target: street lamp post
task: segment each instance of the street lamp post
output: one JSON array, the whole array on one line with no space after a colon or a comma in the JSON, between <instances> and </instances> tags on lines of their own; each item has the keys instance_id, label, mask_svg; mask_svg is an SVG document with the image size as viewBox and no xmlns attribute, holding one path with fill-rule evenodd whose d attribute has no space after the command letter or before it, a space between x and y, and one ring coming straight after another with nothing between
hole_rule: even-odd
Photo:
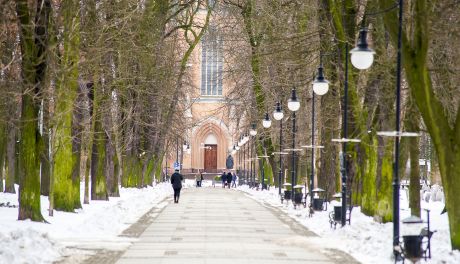
<instances>
[{"instance_id":1,"label":"street lamp post","mask_svg":"<svg viewBox=\"0 0 460 264\"><path fill-rule=\"evenodd\" d=\"M272 120L271 122L268 112L266 112L265 115L265 117L262 122L263 126L263 127L267 129L271 127ZM262 191L264 188L265 180L264 169L265 157L266 156L262 155L262 165L263 163L261 174L262 178L261 176ZM263 147L265 147L265 139L263 139Z\"/></svg>"},{"instance_id":2,"label":"street lamp post","mask_svg":"<svg viewBox=\"0 0 460 264\"><path fill-rule=\"evenodd\" d=\"M253 154L251 160L253 168L253 172L252 176L253 180L253 187L257 189L258 187L258 185L256 181L256 167L257 153L256 149L255 140L253 140L252 143L251 147Z\"/></svg>"},{"instance_id":3,"label":"street lamp post","mask_svg":"<svg viewBox=\"0 0 460 264\"><path fill-rule=\"evenodd\" d=\"M250 174L249 173L251 180L251 187L254 187L254 181L252 180L253 178L253 162L252 158L253 154L253 149L251 145L252 142L249 141L248 143L249 155Z\"/></svg>"},{"instance_id":4,"label":"street lamp post","mask_svg":"<svg viewBox=\"0 0 460 264\"><path fill-rule=\"evenodd\" d=\"M243 148L243 174L245 183L248 183L247 179L246 166L246 149L243 142L243 138L241 136L240 143L241 141L241 145Z\"/></svg>"},{"instance_id":5,"label":"street lamp post","mask_svg":"<svg viewBox=\"0 0 460 264\"><path fill-rule=\"evenodd\" d=\"M179 158L179 139L180 138L176 137L176 163L178 162Z\"/></svg>"},{"instance_id":6,"label":"street lamp post","mask_svg":"<svg viewBox=\"0 0 460 264\"><path fill-rule=\"evenodd\" d=\"M235 146L238 156L238 171L237 169L238 175L238 183L240 186L242 181L241 168L241 156L240 147L237 141L235 145Z\"/></svg>"},{"instance_id":7,"label":"street lamp post","mask_svg":"<svg viewBox=\"0 0 460 264\"><path fill-rule=\"evenodd\" d=\"M397 5L398 9L399 20L397 42L397 58L396 81L396 118L395 123L396 131L392 132L378 132L377 134L381 136L388 136L395 137L394 154L393 179L393 237L394 255L398 258L399 254L396 248L399 244L399 226L400 222L399 207L399 197L400 181L398 172L399 168L400 137L405 136L418 136L418 134L409 132L401 133L400 122L401 87L401 58L402 34L403 12L403 0L399 0ZM372 64L375 52L371 49L369 49L366 38L367 30L363 27L360 31L358 43L356 48L351 51L351 61L354 66L359 69L368 69ZM390 11L390 9L385 11Z\"/></svg>"},{"instance_id":8,"label":"street lamp post","mask_svg":"<svg viewBox=\"0 0 460 264\"><path fill-rule=\"evenodd\" d=\"M346 221L346 214L347 192L347 170L348 168L346 150L346 143L345 139L342 145L342 157L340 167L342 179L342 185L341 183L342 191L341 217L341 225L345 227ZM344 99L343 124L343 138L346 139L348 135L347 124L348 102L348 42L345 45L345 68L344 91Z\"/></svg>"},{"instance_id":9,"label":"street lamp post","mask_svg":"<svg viewBox=\"0 0 460 264\"><path fill-rule=\"evenodd\" d=\"M394 247L399 245L399 218L400 220L399 211L399 192L400 184L398 171L399 169L399 148L400 138L396 136L395 141L394 168L393 195L393 226L394 224L393 233L393 245ZM400 108L401 78L401 56L402 34L403 10L403 0L399 0L399 24L398 33L397 54L397 58L396 99L396 132L399 133L400 131ZM396 250L394 250L394 254L398 254Z\"/></svg>"},{"instance_id":10,"label":"street lamp post","mask_svg":"<svg viewBox=\"0 0 460 264\"><path fill-rule=\"evenodd\" d=\"M253 144L255 144L255 141L257 133L256 127L256 123L252 123L251 128L249 133L250 135L253 140ZM254 168L253 172L255 173L255 161L254 164ZM252 158L251 160L251 165L252 163ZM252 165L251 168L252 170Z\"/></svg>"},{"instance_id":11,"label":"street lamp post","mask_svg":"<svg viewBox=\"0 0 460 264\"><path fill-rule=\"evenodd\" d=\"M291 172L291 181L292 187L291 196L291 200L294 204L294 190L293 188L296 183L296 173L297 171L295 159L295 150L296 152L295 145L296 121L296 111L298 111L300 107L300 103L297 98L296 94L296 90L294 86L291 92L291 96L289 100L288 101L288 109L292 112L293 128L292 150L291 165L292 165Z\"/></svg>"},{"instance_id":12,"label":"street lamp post","mask_svg":"<svg viewBox=\"0 0 460 264\"><path fill-rule=\"evenodd\" d=\"M314 149L315 143L315 92L313 92L312 95L312 125L311 123L312 130L311 135L312 139L311 140L312 144L311 163L311 175L309 187L309 191L311 200L310 203L313 203L313 191L314 185L315 165L315 147Z\"/></svg>"},{"instance_id":13,"label":"street lamp post","mask_svg":"<svg viewBox=\"0 0 460 264\"><path fill-rule=\"evenodd\" d=\"M273 114L275 120L281 121L280 122L280 139L279 164L279 173L278 180L279 194L281 198L281 194L282 196L281 189L283 176L282 159L282 149L283 145L282 136L282 120L284 116L284 113L282 112L281 103L278 101L276 104L275 110Z\"/></svg>"},{"instance_id":14,"label":"street lamp post","mask_svg":"<svg viewBox=\"0 0 460 264\"><path fill-rule=\"evenodd\" d=\"M345 57L344 86L343 107L342 134L342 138L338 139L332 139L333 142L338 142L342 143L342 149L340 157L341 187L342 198L341 209L341 225L344 226L346 222L347 191L347 169L346 154L347 142L352 142L357 143L361 141L358 139L348 139L347 126L348 100L348 43L345 41ZM358 64L362 58L368 59L368 63L360 63L358 69L365 69L372 64L374 51L368 48L367 43L360 41L358 47L350 52L354 58L352 61ZM326 89L326 94L328 87L328 82L324 77L322 63L322 59L323 53L320 56L320 66L318 69L318 76L314 82L314 92L315 90L315 84L319 83L323 86L318 86L316 90L320 90L320 88ZM361 30L361 35L366 35L366 33ZM362 54L362 52L369 52L369 54ZM357 53L354 56L353 53Z\"/></svg>"},{"instance_id":15,"label":"street lamp post","mask_svg":"<svg viewBox=\"0 0 460 264\"><path fill-rule=\"evenodd\" d=\"M312 138L311 142L312 142L311 169L310 190L309 190L311 199L312 197L314 187L315 165L315 150L318 146L315 146L315 94L320 95L320 96L324 95L328 92L329 86L329 82L324 78L322 61L322 57L320 54L320 65L318 68L318 74L316 78L313 83L312 104Z\"/></svg>"}]
</instances>

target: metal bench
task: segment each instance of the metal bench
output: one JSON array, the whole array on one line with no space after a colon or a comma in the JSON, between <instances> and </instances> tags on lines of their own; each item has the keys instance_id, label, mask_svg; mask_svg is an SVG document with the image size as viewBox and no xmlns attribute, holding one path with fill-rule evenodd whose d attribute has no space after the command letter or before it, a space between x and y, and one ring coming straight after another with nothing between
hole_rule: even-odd
<instances>
[{"instance_id":1,"label":"metal bench","mask_svg":"<svg viewBox=\"0 0 460 264\"><path fill-rule=\"evenodd\" d=\"M341 223L341 219L342 211L341 212L342 207L340 206L334 206L334 211L331 211L329 214L329 222L332 229L333 226L335 230L338 223ZM347 223L348 222L349 226L351 223L351 215L353 207L354 206L347 206L346 211L346 215L345 219Z\"/></svg>"}]
</instances>

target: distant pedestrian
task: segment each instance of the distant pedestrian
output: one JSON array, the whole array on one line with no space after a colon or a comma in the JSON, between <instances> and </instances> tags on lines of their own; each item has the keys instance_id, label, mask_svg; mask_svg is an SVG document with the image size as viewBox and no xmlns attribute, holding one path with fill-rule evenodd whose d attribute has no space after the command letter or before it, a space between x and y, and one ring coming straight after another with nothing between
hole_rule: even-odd
<instances>
[{"instance_id":1,"label":"distant pedestrian","mask_svg":"<svg viewBox=\"0 0 460 264\"><path fill-rule=\"evenodd\" d=\"M225 188L227 180L227 175L225 171L224 171L221 176L222 186L222 188Z\"/></svg>"},{"instance_id":2,"label":"distant pedestrian","mask_svg":"<svg viewBox=\"0 0 460 264\"><path fill-rule=\"evenodd\" d=\"M237 177L235 172L233 172L232 177L232 187L235 188L236 188L236 183Z\"/></svg>"},{"instance_id":3,"label":"distant pedestrian","mask_svg":"<svg viewBox=\"0 0 460 264\"><path fill-rule=\"evenodd\" d=\"M196 187L200 187L200 175L198 174L195 175Z\"/></svg>"},{"instance_id":4,"label":"distant pedestrian","mask_svg":"<svg viewBox=\"0 0 460 264\"><path fill-rule=\"evenodd\" d=\"M174 202L177 203L179 202L180 193L182 186L182 184L183 176L180 174L178 169L177 168L171 177L171 182L174 192Z\"/></svg>"},{"instance_id":5,"label":"distant pedestrian","mask_svg":"<svg viewBox=\"0 0 460 264\"><path fill-rule=\"evenodd\" d=\"M200 181L199 186L202 187L202 183L204 178L202 173L200 171Z\"/></svg>"},{"instance_id":6,"label":"distant pedestrian","mask_svg":"<svg viewBox=\"0 0 460 264\"><path fill-rule=\"evenodd\" d=\"M232 175L230 171L227 173L227 184L229 189L230 189L232 180Z\"/></svg>"}]
</instances>

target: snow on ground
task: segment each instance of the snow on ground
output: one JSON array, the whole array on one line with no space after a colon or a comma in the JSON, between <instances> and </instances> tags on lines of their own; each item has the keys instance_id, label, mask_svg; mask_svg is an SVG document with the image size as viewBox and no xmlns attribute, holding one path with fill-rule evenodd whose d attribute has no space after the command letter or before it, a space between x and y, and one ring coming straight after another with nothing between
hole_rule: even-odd
<instances>
[{"instance_id":1,"label":"snow on ground","mask_svg":"<svg viewBox=\"0 0 460 264\"><path fill-rule=\"evenodd\" d=\"M314 215L309 219L307 211L303 206L294 209L290 202L287 206L286 201L281 205L277 189L273 188L269 190L259 191L251 189L246 186L240 186L238 189L249 194L252 198L278 208L320 236L318 239L312 239L312 243L321 243L323 248L325 242L329 248L336 248L348 253L363 263L389 264L395 262L392 258L392 223L378 223L371 217L366 216L361 212L359 207L352 210L351 225L346 225L343 229L338 224L336 229L331 228L329 222L329 212L333 210L333 205L341 205L334 201L328 205L327 211L315 211ZM430 209L431 230L436 230L431 239L432 259L428 259L426 263L460 263L460 250L451 251L450 236L447 214L440 214L444 207L444 203L440 202L428 202L422 201L422 208ZM406 196L401 193L401 209L400 220L410 216L410 212ZM422 211L422 219L426 220L426 212ZM405 226L401 225L401 234Z\"/></svg>"},{"instance_id":2,"label":"snow on ground","mask_svg":"<svg viewBox=\"0 0 460 264\"><path fill-rule=\"evenodd\" d=\"M0 203L5 204L0 209L0 264L23 263L33 264L38 263L51 263L69 254L69 248L107 249L120 250L128 247L133 239L125 237L118 237L124 230L134 223L154 206L161 208L165 206L167 202L159 203L167 196L172 195L172 189L170 183L160 183L155 186L141 189L131 188L120 188L120 197L110 197L108 201L90 201L90 204L82 204L83 208L73 213L54 211L54 217L48 217L48 210L49 204L47 196L41 196L41 208L42 214L48 223L38 223L30 221L17 221L18 209L10 206L18 206L17 185L15 194L0 193ZM185 188L194 185L189 181L185 181ZM81 192L83 201L84 186L82 183ZM5 207L8 202L10 207Z\"/></svg>"},{"instance_id":3,"label":"snow on ground","mask_svg":"<svg viewBox=\"0 0 460 264\"><path fill-rule=\"evenodd\" d=\"M89 205L83 204L83 208L74 213L67 213L55 211L53 217L48 217L48 197L42 196L41 201L42 213L48 224L28 221L17 221L18 209L12 206L18 206L17 194L0 193L0 219L0 264L7 263L51 263L69 254L76 254L68 248L76 248L122 250L128 247L134 239L117 236L153 207L161 208L165 206L167 202L159 203L167 196L172 195L172 189L169 183L160 183L155 186L141 189L125 188L120 188L120 197L116 198L111 197L109 201L90 201ZM354 208L352 212L351 225L347 225L343 228L331 229L329 223L329 211L333 210L334 202L328 205L328 211L315 212L312 218L308 217L307 210L303 208L295 210L292 205L280 204L277 188L273 188L269 191L257 191L246 186L237 187L255 199L279 208L312 231L318 234L319 238L311 239L320 249L326 243L327 247L340 249L350 254L363 263L393 263L392 257L392 223L380 224L360 212L360 208ZM445 205L441 202L422 202L422 207L431 209L431 228L438 231L432 236L432 259L427 263L460 263L460 251L451 251L447 215L439 215ZM406 196L401 194L401 220L409 215ZM195 181L186 179L185 188L195 186ZM212 186L211 181L204 181L203 186L208 187ZM221 186L219 181L216 186ZM83 196L83 184L81 191Z\"/></svg>"}]
</instances>

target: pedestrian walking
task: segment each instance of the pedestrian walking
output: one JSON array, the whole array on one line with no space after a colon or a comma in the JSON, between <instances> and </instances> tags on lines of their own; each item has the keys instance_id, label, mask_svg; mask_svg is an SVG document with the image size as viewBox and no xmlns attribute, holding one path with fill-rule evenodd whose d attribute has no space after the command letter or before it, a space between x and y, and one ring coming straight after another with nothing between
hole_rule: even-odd
<instances>
[{"instance_id":1,"label":"pedestrian walking","mask_svg":"<svg viewBox=\"0 0 460 264\"><path fill-rule=\"evenodd\" d=\"M183 176L180 174L178 169L177 168L171 177L171 182L174 192L174 202L177 203L179 202L180 193L182 186L182 184Z\"/></svg>"},{"instance_id":2,"label":"pedestrian walking","mask_svg":"<svg viewBox=\"0 0 460 264\"><path fill-rule=\"evenodd\" d=\"M227 173L227 185L230 190L232 179L232 175L230 171Z\"/></svg>"},{"instance_id":3,"label":"pedestrian walking","mask_svg":"<svg viewBox=\"0 0 460 264\"><path fill-rule=\"evenodd\" d=\"M199 186L202 187L202 183L204 178L202 173L200 171L200 182Z\"/></svg>"},{"instance_id":4,"label":"pedestrian walking","mask_svg":"<svg viewBox=\"0 0 460 264\"><path fill-rule=\"evenodd\" d=\"M236 184L237 176L235 172L233 172L232 175L232 187L235 188L236 188Z\"/></svg>"},{"instance_id":5,"label":"pedestrian walking","mask_svg":"<svg viewBox=\"0 0 460 264\"><path fill-rule=\"evenodd\" d=\"M200 187L200 175L198 174L195 175L196 187Z\"/></svg>"},{"instance_id":6,"label":"pedestrian walking","mask_svg":"<svg viewBox=\"0 0 460 264\"><path fill-rule=\"evenodd\" d=\"M222 186L222 188L225 188L227 180L227 175L225 171L224 171L221 176Z\"/></svg>"}]
</instances>

